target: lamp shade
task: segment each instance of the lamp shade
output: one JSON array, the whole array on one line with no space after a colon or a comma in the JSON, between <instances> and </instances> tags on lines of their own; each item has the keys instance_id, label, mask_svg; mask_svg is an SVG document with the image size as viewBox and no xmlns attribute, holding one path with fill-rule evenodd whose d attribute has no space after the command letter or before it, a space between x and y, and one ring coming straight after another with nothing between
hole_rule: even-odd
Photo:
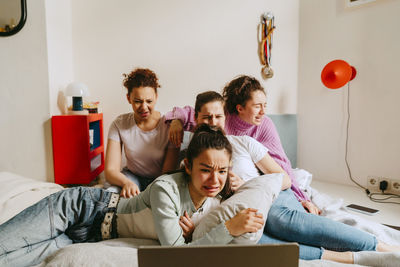
<instances>
[{"instance_id":1,"label":"lamp shade","mask_svg":"<svg viewBox=\"0 0 400 267\"><path fill-rule=\"evenodd\" d=\"M357 73L354 67L349 65L346 61L342 60L335 60L328 63L323 69L321 73L321 80L324 85L328 88L333 89L337 89L345 85L351 80L353 80Z\"/></svg>"},{"instance_id":2,"label":"lamp shade","mask_svg":"<svg viewBox=\"0 0 400 267\"><path fill-rule=\"evenodd\" d=\"M68 85L66 89L66 95L69 96L89 96L89 92L88 88L84 83L78 82L73 82L69 84Z\"/></svg>"}]
</instances>

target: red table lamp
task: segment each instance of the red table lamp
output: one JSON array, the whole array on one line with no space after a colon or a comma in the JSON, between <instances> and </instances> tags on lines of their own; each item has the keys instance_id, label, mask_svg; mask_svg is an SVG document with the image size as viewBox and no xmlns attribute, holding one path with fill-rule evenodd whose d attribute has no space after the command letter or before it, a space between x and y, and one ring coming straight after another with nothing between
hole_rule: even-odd
<instances>
[{"instance_id":1,"label":"red table lamp","mask_svg":"<svg viewBox=\"0 0 400 267\"><path fill-rule=\"evenodd\" d=\"M346 61L342 60L335 60L328 63L323 69L321 73L321 81L327 88L332 89L337 89L343 86L355 78L357 72L355 68L349 65Z\"/></svg>"}]
</instances>

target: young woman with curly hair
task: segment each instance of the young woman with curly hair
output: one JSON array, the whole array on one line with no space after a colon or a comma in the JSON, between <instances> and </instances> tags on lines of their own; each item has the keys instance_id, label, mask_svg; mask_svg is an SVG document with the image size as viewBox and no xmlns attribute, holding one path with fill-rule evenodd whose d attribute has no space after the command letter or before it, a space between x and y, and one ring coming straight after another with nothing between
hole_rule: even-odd
<instances>
[{"instance_id":1,"label":"young woman with curly hair","mask_svg":"<svg viewBox=\"0 0 400 267\"><path fill-rule=\"evenodd\" d=\"M128 90L126 95L128 103L132 106L133 112L120 115L114 120L109 130L105 166L105 173L107 182L114 186L109 187L109 191L120 193L124 197L132 197L142 191L157 177L163 173L176 169L178 150L174 145L169 143L168 138L168 132L169 126L165 123L165 117L155 110L158 95L157 90L160 86L156 75L152 70L141 68L137 68L128 74L124 74L123 86ZM122 150L123 148L127 161L127 165L121 172Z\"/></svg>"}]
</instances>

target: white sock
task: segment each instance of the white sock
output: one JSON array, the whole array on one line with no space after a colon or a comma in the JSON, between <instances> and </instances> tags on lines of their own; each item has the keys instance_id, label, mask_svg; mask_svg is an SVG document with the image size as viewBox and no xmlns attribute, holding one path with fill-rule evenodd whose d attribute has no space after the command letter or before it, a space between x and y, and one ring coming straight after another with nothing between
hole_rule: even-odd
<instances>
[{"instance_id":1,"label":"white sock","mask_svg":"<svg viewBox=\"0 0 400 267\"><path fill-rule=\"evenodd\" d=\"M353 252L354 263L356 264L369 266L380 267L396 267L400 266L400 253L398 252L386 252L366 251L361 251L357 252Z\"/></svg>"}]
</instances>

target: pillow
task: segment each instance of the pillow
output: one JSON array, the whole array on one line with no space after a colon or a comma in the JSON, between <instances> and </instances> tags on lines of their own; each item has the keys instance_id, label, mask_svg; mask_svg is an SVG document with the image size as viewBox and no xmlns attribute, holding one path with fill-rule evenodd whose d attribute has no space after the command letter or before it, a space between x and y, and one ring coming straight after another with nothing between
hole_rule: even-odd
<instances>
[{"instance_id":1,"label":"pillow","mask_svg":"<svg viewBox=\"0 0 400 267\"><path fill-rule=\"evenodd\" d=\"M125 238L117 238L94 243L79 243L66 246L58 250L49 256L39 265L35 265L35 267L57 267L61 266L65 267L86 266L107 266L112 267L127 266L138 267L137 252L137 248L143 246L159 246L160 244L158 241L149 239Z\"/></svg>"},{"instance_id":2,"label":"pillow","mask_svg":"<svg viewBox=\"0 0 400 267\"><path fill-rule=\"evenodd\" d=\"M40 181L25 177L9 172L0 172L0 185L1 183L0 192L0 224L5 222L26 208L34 204L50 194L57 192L63 189L63 187L57 184Z\"/></svg>"},{"instance_id":3,"label":"pillow","mask_svg":"<svg viewBox=\"0 0 400 267\"><path fill-rule=\"evenodd\" d=\"M259 176L248 181L239 188L235 194L225 201L219 206L203 217L198 225L195 229L192 236L193 240L199 239L222 222L224 222L232 218L240 211L247 208L253 208L263 215L264 223L265 223L270 206L280 193L282 185L283 175L282 173L276 173ZM234 238L231 242L233 244L257 244L263 233L263 229L261 229L255 233L247 233Z\"/></svg>"},{"instance_id":4,"label":"pillow","mask_svg":"<svg viewBox=\"0 0 400 267\"><path fill-rule=\"evenodd\" d=\"M100 243L79 243L67 246L60 249L46 258L40 265L36 265L36 267L57 267L61 266L65 267L84 266L105 266L109 267L128 266L138 266L137 249L130 247L116 247L110 246Z\"/></svg>"}]
</instances>

